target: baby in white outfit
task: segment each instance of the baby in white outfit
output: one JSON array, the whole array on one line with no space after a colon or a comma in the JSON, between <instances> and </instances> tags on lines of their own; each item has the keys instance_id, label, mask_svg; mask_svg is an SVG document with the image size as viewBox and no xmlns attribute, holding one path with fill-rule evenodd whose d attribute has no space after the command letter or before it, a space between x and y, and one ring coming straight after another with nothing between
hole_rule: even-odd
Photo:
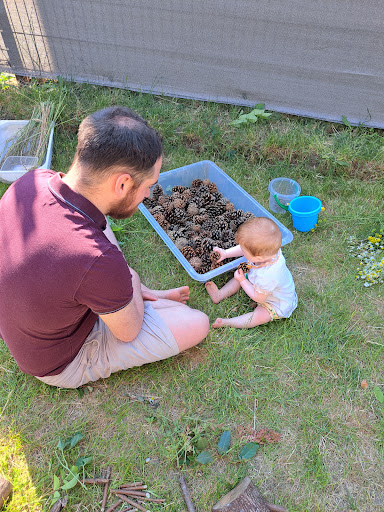
<instances>
[{"instance_id":1,"label":"baby in white outfit","mask_svg":"<svg viewBox=\"0 0 384 512\"><path fill-rule=\"evenodd\" d=\"M292 276L286 265L284 257L280 251L282 236L280 230L274 221L266 217L250 218L240 226L236 233L236 241L239 245L226 250L218 247L213 249L220 254L219 262L227 258L243 256L248 260L246 275L240 268L235 271L233 278L220 289L211 281L205 284L207 291L214 303L218 303L224 299L236 293L242 288L249 297L257 303L255 310L249 313L234 318L217 318L211 327L216 328L226 326L241 328L248 328L263 324L276 319L289 317L297 306L297 297Z\"/></svg>"}]
</instances>

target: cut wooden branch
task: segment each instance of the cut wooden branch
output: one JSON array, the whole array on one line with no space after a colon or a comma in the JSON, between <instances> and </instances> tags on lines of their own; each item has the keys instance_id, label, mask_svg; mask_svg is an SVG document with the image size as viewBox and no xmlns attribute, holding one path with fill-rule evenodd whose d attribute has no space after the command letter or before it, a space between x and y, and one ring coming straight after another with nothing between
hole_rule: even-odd
<instances>
[{"instance_id":1,"label":"cut wooden branch","mask_svg":"<svg viewBox=\"0 0 384 512\"><path fill-rule=\"evenodd\" d=\"M107 478L85 478L83 481L84 484L93 484L104 485L108 483L109 482Z\"/></svg>"},{"instance_id":2,"label":"cut wooden branch","mask_svg":"<svg viewBox=\"0 0 384 512\"><path fill-rule=\"evenodd\" d=\"M105 485L104 490L103 498L101 508L101 512L103 512L105 511L106 501L107 503L108 490L109 482L111 477L111 473L112 469L111 466L108 466L106 472L106 479L107 481Z\"/></svg>"},{"instance_id":3,"label":"cut wooden branch","mask_svg":"<svg viewBox=\"0 0 384 512\"><path fill-rule=\"evenodd\" d=\"M119 499L118 501L113 504L108 508L106 512L113 512L113 510L115 510L122 502L123 504L123 501Z\"/></svg>"},{"instance_id":4,"label":"cut wooden branch","mask_svg":"<svg viewBox=\"0 0 384 512\"><path fill-rule=\"evenodd\" d=\"M118 496L121 500L126 502L139 510L143 511L144 512L148 512L147 509L135 501L131 499L124 495L118 495Z\"/></svg>"},{"instance_id":5,"label":"cut wooden branch","mask_svg":"<svg viewBox=\"0 0 384 512\"><path fill-rule=\"evenodd\" d=\"M131 487L136 487L140 485L140 486L144 484L143 483L142 481L137 481L139 482L132 482L124 484L123 483L120 487L122 488Z\"/></svg>"},{"instance_id":6,"label":"cut wooden branch","mask_svg":"<svg viewBox=\"0 0 384 512\"><path fill-rule=\"evenodd\" d=\"M12 491L13 487L11 483L7 480L4 478L0 477L0 510L4 505L5 503Z\"/></svg>"},{"instance_id":7,"label":"cut wooden branch","mask_svg":"<svg viewBox=\"0 0 384 512\"><path fill-rule=\"evenodd\" d=\"M181 475L180 474L179 481L184 499L187 507L188 512L196 512L191 498L186 483L184 476L185 475Z\"/></svg>"},{"instance_id":8,"label":"cut wooden branch","mask_svg":"<svg viewBox=\"0 0 384 512\"><path fill-rule=\"evenodd\" d=\"M233 489L216 503L212 508L212 512L289 512L283 507L282 507L268 503L260 492L253 484L250 478L246 477Z\"/></svg>"},{"instance_id":9,"label":"cut wooden branch","mask_svg":"<svg viewBox=\"0 0 384 512\"><path fill-rule=\"evenodd\" d=\"M113 494L120 494L125 495L142 497L146 497L148 493L140 491L133 490L127 489L112 489L109 491Z\"/></svg>"},{"instance_id":10,"label":"cut wooden branch","mask_svg":"<svg viewBox=\"0 0 384 512\"><path fill-rule=\"evenodd\" d=\"M129 489L134 490L143 490L147 489L148 486L146 485L136 485L128 484L124 484L120 486L120 489L129 490Z\"/></svg>"},{"instance_id":11,"label":"cut wooden branch","mask_svg":"<svg viewBox=\"0 0 384 512\"><path fill-rule=\"evenodd\" d=\"M58 499L51 508L49 512L59 512L66 506L68 501L68 497L66 495L66 497Z\"/></svg>"}]
</instances>

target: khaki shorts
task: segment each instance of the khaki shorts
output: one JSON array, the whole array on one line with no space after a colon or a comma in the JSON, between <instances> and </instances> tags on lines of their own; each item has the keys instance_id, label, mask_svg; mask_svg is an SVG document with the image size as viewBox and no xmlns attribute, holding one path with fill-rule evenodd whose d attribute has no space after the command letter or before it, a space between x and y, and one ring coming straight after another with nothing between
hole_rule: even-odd
<instances>
[{"instance_id":1,"label":"khaki shorts","mask_svg":"<svg viewBox=\"0 0 384 512\"><path fill-rule=\"evenodd\" d=\"M109 377L111 373L175 356L180 352L176 341L169 327L148 302L144 302L145 306L143 325L136 339L130 342L123 342L114 336L104 322L99 318L76 357L59 375L36 378L49 385L65 388L75 388L92 381Z\"/></svg>"}]
</instances>

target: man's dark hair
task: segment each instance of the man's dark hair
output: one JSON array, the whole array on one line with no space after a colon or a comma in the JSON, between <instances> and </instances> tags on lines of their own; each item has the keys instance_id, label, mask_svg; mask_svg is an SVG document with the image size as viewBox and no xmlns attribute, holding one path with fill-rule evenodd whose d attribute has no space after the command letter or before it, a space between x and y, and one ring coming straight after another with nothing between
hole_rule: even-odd
<instances>
[{"instance_id":1,"label":"man's dark hair","mask_svg":"<svg viewBox=\"0 0 384 512\"><path fill-rule=\"evenodd\" d=\"M137 186L151 173L152 168L162 154L162 143L161 136L141 117L137 113L126 107L118 106L113 106L95 112L86 117L79 126L77 147L74 161L80 164L84 172L81 177L83 185L91 185L114 173L117 166L126 168L132 176Z\"/></svg>"}]
</instances>

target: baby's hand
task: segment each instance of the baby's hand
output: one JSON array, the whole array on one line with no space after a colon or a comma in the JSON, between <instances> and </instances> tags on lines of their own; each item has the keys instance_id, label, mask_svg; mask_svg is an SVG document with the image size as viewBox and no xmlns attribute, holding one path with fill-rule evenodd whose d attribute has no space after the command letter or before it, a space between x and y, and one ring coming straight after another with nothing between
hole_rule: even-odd
<instances>
[{"instance_id":1,"label":"baby's hand","mask_svg":"<svg viewBox=\"0 0 384 512\"><path fill-rule=\"evenodd\" d=\"M235 280L239 282L240 283L246 279L246 278L242 269L240 268L235 271L234 276Z\"/></svg>"},{"instance_id":2,"label":"baby's hand","mask_svg":"<svg viewBox=\"0 0 384 512\"><path fill-rule=\"evenodd\" d=\"M220 254L220 258L216 261L218 262L220 262L225 259L226 259L226 251L223 249L218 247L214 247L213 250L213 251L218 253Z\"/></svg>"}]
</instances>

